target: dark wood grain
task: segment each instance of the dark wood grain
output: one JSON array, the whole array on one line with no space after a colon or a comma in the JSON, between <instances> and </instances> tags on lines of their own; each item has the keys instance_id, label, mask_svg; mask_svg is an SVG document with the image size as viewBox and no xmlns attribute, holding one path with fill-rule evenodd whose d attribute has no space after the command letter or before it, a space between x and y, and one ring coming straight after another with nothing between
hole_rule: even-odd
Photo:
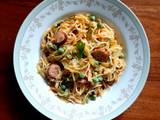
<instances>
[{"instance_id":1,"label":"dark wood grain","mask_svg":"<svg viewBox=\"0 0 160 120\"><path fill-rule=\"evenodd\" d=\"M41 2L41 0L35 0L31 1L23 0L1 0L0 3L0 62L0 120L27 120L31 119L40 120L47 120L47 118L34 109L26 99L20 90L15 78L13 68L12 57L14 44L17 32L23 21L27 15L37 4ZM114 119L117 120L160 120L160 0L123 0L123 2L129 6L135 13L138 17L142 23L145 29L148 36L151 50L151 66L149 76L145 86L142 92L134 104L127 110L121 115Z\"/></svg>"},{"instance_id":2,"label":"dark wood grain","mask_svg":"<svg viewBox=\"0 0 160 120\"><path fill-rule=\"evenodd\" d=\"M144 88L142 92L136 101L128 110L118 117L115 119L117 120L159 120L160 118L160 92L159 94L160 88L160 36L160 9L160 1L158 0L123 0L123 2L129 6L134 12L138 17L143 25L148 37L150 45L151 53L151 63L149 75L148 79Z\"/></svg>"}]
</instances>

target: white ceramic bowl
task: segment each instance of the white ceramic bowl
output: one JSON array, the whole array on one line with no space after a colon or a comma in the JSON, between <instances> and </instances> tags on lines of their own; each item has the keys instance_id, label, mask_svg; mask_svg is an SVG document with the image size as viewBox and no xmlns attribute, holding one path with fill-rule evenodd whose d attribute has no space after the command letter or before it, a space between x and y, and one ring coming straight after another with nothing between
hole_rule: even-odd
<instances>
[{"instance_id":1,"label":"white ceramic bowl","mask_svg":"<svg viewBox=\"0 0 160 120\"><path fill-rule=\"evenodd\" d=\"M137 97L141 92L147 78L150 64L150 54L148 42L147 37L143 28L138 19L134 14L125 4L120 1L116 0L45 0L32 11L27 17L19 30L15 44L14 53L14 66L17 79L18 82L22 91L31 104L39 111L46 116L51 119L58 120L105 120L114 118L123 112L135 101ZM42 78L37 72L36 68L39 58L40 43L42 35L56 20L64 15L81 11L85 11L94 13L98 14L106 19L111 21L119 30L122 34L126 46L127 54L127 65L124 73L120 78L119 82L113 85L110 89L106 90L105 94L97 99L97 100L84 105L80 105L76 104L66 103L55 96L55 94L51 91L49 87Z\"/></svg>"}]
</instances>

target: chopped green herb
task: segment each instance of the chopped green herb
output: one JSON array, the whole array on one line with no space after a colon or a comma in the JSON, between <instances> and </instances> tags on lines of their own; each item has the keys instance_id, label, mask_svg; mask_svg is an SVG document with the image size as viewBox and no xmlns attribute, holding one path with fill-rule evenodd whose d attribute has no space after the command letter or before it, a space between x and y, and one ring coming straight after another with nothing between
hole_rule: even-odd
<instances>
[{"instance_id":1,"label":"chopped green herb","mask_svg":"<svg viewBox=\"0 0 160 120\"><path fill-rule=\"evenodd\" d=\"M94 15L90 15L90 19L93 21L97 20L96 19L96 16Z\"/></svg>"},{"instance_id":2,"label":"chopped green herb","mask_svg":"<svg viewBox=\"0 0 160 120\"><path fill-rule=\"evenodd\" d=\"M74 49L72 53L74 54L78 53L77 52L76 48L75 51Z\"/></svg>"},{"instance_id":3,"label":"chopped green herb","mask_svg":"<svg viewBox=\"0 0 160 120\"><path fill-rule=\"evenodd\" d=\"M103 26L99 23L97 23L97 29L103 28L101 27Z\"/></svg>"},{"instance_id":4,"label":"chopped green herb","mask_svg":"<svg viewBox=\"0 0 160 120\"><path fill-rule=\"evenodd\" d=\"M57 93L59 96L68 97L69 93L69 90L67 89L64 90L60 89L63 90Z\"/></svg>"},{"instance_id":5,"label":"chopped green herb","mask_svg":"<svg viewBox=\"0 0 160 120\"><path fill-rule=\"evenodd\" d=\"M67 81L70 81L70 78L66 78Z\"/></svg>"},{"instance_id":6,"label":"chopped green herb","mask_svg":"<svg viewBox=\"0 0 160 120\"><path fill-rule=\"evenodd\" d=\"M69 79L65 80L61 83L61 87L63 84L65 87L65 89L72 89L74 85L74 82L73 81L69 81L67 80Z\"/></svg>"},{"instance_id":7,"label":"chopped green herb","mask_svg":"<svg viewBox=\"0 0 160 120\"><path fill-rule=\"evenodd\" d=\"M85 78L87 76L83 73L80 73L79 76L81 78Z\"/></svg>"},{"instance_id":8,"label":"chopped green herb","mask_svg":"<svg viewBox=\"0 0 160 120\"><path fill-rule=\"evenodd\" d=\"M103 81L103 77L101 76L98 77L98 78L100 82Z\"/></svg>"},{"instance_id":9,"label":"chopped green herb","mask_svg":"<svg viewBox=\"0 0 160 120\"><path fill-rule=\"evenodd\" d=\"M93 67L96 67L100 65L102 63L100 62L95 60L92 64Z\"/></svg>"},{"instance_id":10,"label":"chopped green herb","mask_svg":"<svg viewBox=\"0 0 160 120\"><path fill-rule=\"evenodd\" d=\"M103 81L103 77L102 76L98 76L93 78L92 79L94 83L102 82Z\"/></svg>"},{"instance_id":11,"label":"chopped green herb","mask_svg":"<svg viewBox=\"0 0 160 120\"><path fill-rule=\"evenodd\" d=\"M64 48L59 48L57 51L59 55L63 54L65 52Z\"/></svg>"},{"instance_id":12,"label":"chopped green herb","mask_svg":"<svg viewBox=\"0 0 160 120\"><path fill-rule=\"evenodd\" d=\"M58 48L56 45L51 42L47 42L47 44L46 45L48 49L52 49L57 50Z\"/></svg>"},{"instance_id":13,"label":"chopped green herb","mask_svg":"<svg viewBox=\"0 0 160 120\"><path fill-rule=\"evenodd\" d=\"M79 52L78 57L81 58L85 55L84 54L85 43L84 43L81 41L79 41L76 46Z\"/></svg>"},{"instance_id":14,"label":"chopped green herb","mask_svg":"<svg viewBox=\"0 0 160 120\"><path fill-rule=\"evenodd\" d=\"M57 50L58 48L54 43L53 48L53 49Z\"/></svg>"},{"instance_id":15,"label":"chopped green herb","mask_svg":"<svg viewBox=\"0 0 160 120\"><path fill-rule=\"evenodd\" d=\"M61 88L64 92L66 90L66 86L64 85L60 85Z\"/></svg>"},{"instance_id":16,"label":"chopped green herb","mask_svg":"<svg viewBox=\"0 0 160 120\"><path fill-rule=\"evenodd\" d=\"M96 100L96 96L94 95L90 95L89 98L90 100L95 101Z\"/></svg>"},{"instance_id":17,"label":"chopped green herb","mask_svg":"<svg viewBox=\"0 0 160 120\"><path fill-rule=\"evenodd\" d=\"M68 59L72 59L72 55L70 54L68 54L66 55Z\"/></svg>"},{"instance_id":18,"label":"chopped green herb","mask_svg":"<svg viewBox=\"0 0 160 120\"><path fill-rule=\"evenodd\" d=\"M98 78L96 77L91 79L93 80L94 84L95 83L99 82Z\"/></svg>"}]
</instances>

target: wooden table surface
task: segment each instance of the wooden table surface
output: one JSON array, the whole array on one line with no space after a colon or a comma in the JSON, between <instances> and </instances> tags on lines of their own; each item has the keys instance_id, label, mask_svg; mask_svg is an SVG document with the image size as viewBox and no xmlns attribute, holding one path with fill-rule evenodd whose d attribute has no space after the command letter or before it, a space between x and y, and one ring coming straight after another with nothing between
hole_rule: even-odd
<instances>
[{"instance_id":1,"label":"wooden table surface","mask_svg":"<svg viewBox=\"0 0 160 120\"><path fill-rule=\"evenodd\" d=\"M28 119L37 120L47 120L47 118L42 115L30 105L30 104L23 95L19 88L14 74L13 67L13 63L12 59L14 42L15 42L16 35L20 26L24 19L27 15L41 0L30 0L30 2L26 0L1 0L0 3L0 120L30 120ZM127 4L135 13L138 16L144 27L148 36L151 50L151 66L149 76L147 80L146 84L142 92L134 104L126 111L114 120L159 120L160 118L160 0L123 0L123 2Z\"/></svg>"}]
</instances>

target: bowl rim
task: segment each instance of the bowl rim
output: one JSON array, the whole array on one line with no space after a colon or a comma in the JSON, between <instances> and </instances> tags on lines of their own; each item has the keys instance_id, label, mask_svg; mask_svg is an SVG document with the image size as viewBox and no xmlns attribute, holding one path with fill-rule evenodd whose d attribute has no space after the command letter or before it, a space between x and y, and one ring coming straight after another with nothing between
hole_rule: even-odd
<instances>
[{"instance_id":1,"label":"bowl rim","mask_svg":"<svg viewBox=\"0 0 160 120\"><path fill-rule=\"evenodd\" d=\"M145 49L144 56L144 64L141 78L138 83L134 91L131 95L126 102L121 105L114 111L102 117L98 118L100 120L112 119L118 116L130 107L141 93L147 79L150 67L150 50L148 38L142 25L138 18L128 6L121 1L105 0L110 2L124 10L124 11L127 15L134 23L139 33L140 33L141 39L143 38L142 42L143 46L143 52ZM20 74L20 69L16 66L19 66L19 57L18 57L20 50L21 41L24 34L29 24L32 20L42 9L46 7L51 3L58 1L56 0L46 0L42 2L33 9L25 19L19 30L18 34L17 35L14 47L13 55L13 59L14 69L17 81L20 88L26 98L33 107L42 114L47 117L51 119L61 120L65 120L64 119L48 111L40 105L38 103L29 92L26 87Z\"/></svg>"}]
</instances>

